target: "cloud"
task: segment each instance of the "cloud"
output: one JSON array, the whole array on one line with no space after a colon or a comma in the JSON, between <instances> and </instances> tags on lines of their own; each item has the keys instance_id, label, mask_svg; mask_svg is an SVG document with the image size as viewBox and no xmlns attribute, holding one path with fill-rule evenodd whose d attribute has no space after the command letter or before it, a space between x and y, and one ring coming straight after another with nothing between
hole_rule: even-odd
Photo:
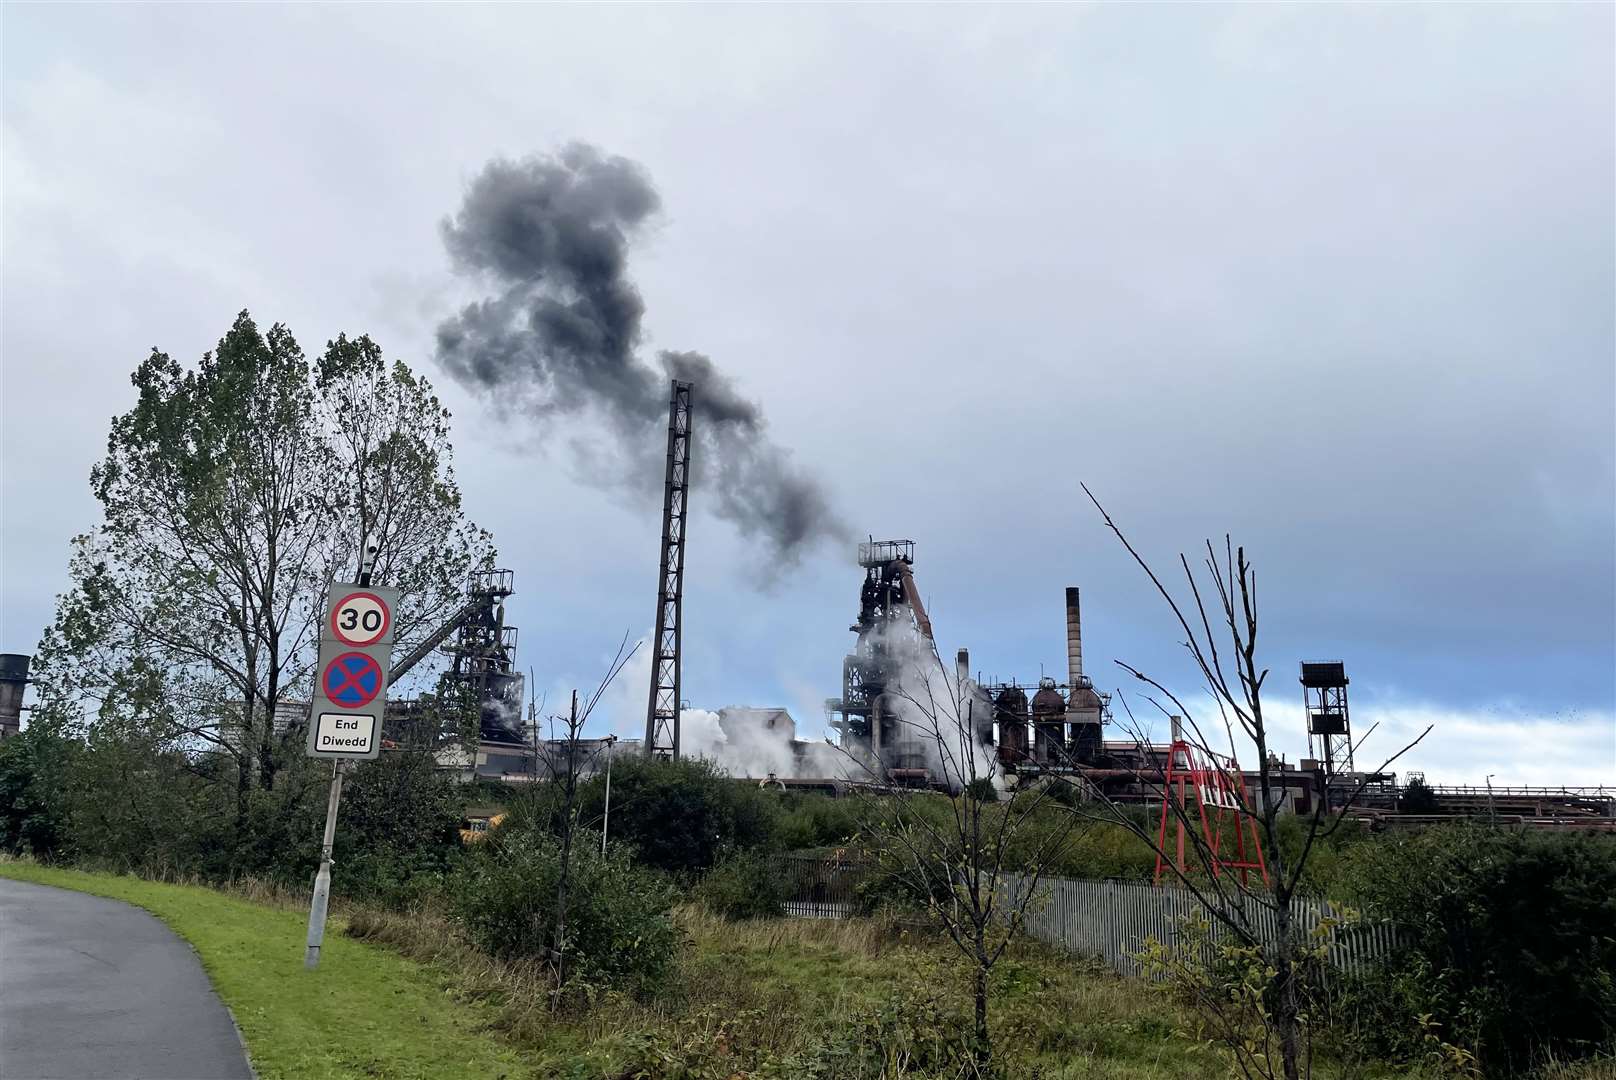
<instances>
[{"instance_id":1,"label":"cloud","mask_svg":"<svg viewBox=\"0 0 1616 1080\"><path fill-rule=\"evenodd\" d=\"M1545 712L1512 702L1476 710L1420 701L1393 701L1351 705L1354 738L1359 741L1354 764L1361 769L1375 769L1430 727L1430 735L1388 767L1400 775L1422 770L1430 783L1483 785L1491 774L1494 786L1616 786L1616 712L1598 709ZM1279 702L1270 698L1263 701L1270 746L1293 763L1308 755L1305 720L1301 702ZM1184 699L1195 711L1196 722L1214 750L1226 745L1217 711L1204 695ZM1168 722L1131 693L1129 699L1139 723L1155 741L1168 739ZM1257 760L1253 745L1236 731L1236 754L1248 768ZM1126 738L1126 720L1117 704L1118 725L1107 729L1106 738Z\"/></svg>"}]
</instances>

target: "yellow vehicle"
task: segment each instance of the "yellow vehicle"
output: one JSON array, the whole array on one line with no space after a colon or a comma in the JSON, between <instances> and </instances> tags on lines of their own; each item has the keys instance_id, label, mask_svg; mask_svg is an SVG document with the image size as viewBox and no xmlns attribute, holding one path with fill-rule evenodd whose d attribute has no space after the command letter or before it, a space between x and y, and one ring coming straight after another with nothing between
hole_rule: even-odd
<instances>
[{"instance_id":1,"label":"yellow vehicle","mask_svg":"<svg viewBox=\"0 0 1616 1080\"><path fill-rule=\"evenodd\" d=\"M473 808L468 810L463 825L459 831L462 842L467 844L479 841L493 828L507 817L506 811L498 808Z\"/></svg>"}]
</instances>

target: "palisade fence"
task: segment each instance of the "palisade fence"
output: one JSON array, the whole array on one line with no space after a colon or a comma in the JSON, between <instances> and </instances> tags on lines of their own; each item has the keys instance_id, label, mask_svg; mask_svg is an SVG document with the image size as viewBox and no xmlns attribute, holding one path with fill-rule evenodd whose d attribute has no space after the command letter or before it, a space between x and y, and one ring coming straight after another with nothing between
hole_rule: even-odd
<instances>
[{"instance_id":1,"label":"palisade fence","mask_svg":"<svg viewBox=\"0 0 1616 1080\"><path fill-rule=\"evenodd\" d=\"M1203 914L1199 903L1187 889L1138 883L1054 878L1040 878L1038 892L1027 913L1026 930L1030 936L1080 955L1098 956L1119 973L1134 976L1145 974L1138 958L1147 937L1171 947L1179 938L1186 920ZM776 859L785 887L785 913L796 917L845 918L856 912L859 886L873 877L874 865L837 853L828 856L788 855ZM1333 925L1328 931L1327 956L1331 968L1354 975L1401 948L1402 936L1392 924L1359 920L1350 924ZM1326 919L1341 919L1341 908L1325 902L1297 899L1291 903L1296 930L1308 941ZM1275 932L1273 911L1249 900L1246 915L1257 938L1271 943ZM1010 901L1017 899L1027 880L1017 875L1004 875ZM1212 934L1215 938L1225 931L1214 923Z\"/></svg>"},{"instance_id":2,"label":"palisade fence","mask_svg":"<svg viewBox=\"0 0 1616 1080\"><path fill-rule=\"evenodd\" d=\"M790 854L777 857L776 866L783 880L786 899L784 905L786 915L811 918L843 918L852 915L856 909L858 886L872 876L873 864L838 852L826 856Z\"/></svg>"},{"instance_id":3,"label":"palisade fence","mask_svg":"<svg viewBox=\"0 0 1616 1080\"><path fill-rule=\"evenodd\" d=\"M1099 956L1117 972L1128 975L1144 974L1138 956L1148 936L1171 948L1180 937L1185 920L1203 915L1203 909L1190 890L1139 883L1043 878L1025 919L1029 935L1079 954ZM1328 928L1326 954L1330 968L1355 975L1401 948L1402 936L1392 924L1361 920ZM1292 899L1294 929L1308 942L1326 919L1342 919L1341 907L1326 902ZM1258 939L1271 944L1275 935L1275 914L1270 908L1248 899L1244 917ZM1026 880L1016 875L1005 875L1011 899L1018 898ZM1221 939L1228 931L1213 922L1212 937Z\"/></svg>"}]
</instances>

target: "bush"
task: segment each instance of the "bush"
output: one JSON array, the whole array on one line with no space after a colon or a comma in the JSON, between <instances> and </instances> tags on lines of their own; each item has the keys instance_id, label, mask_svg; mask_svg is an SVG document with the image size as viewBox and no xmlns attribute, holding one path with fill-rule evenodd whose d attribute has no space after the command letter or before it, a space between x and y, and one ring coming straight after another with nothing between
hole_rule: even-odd
<instances>
[{"instance_id":1,"label":"bush","mask_svg":"<svg viewBox=\"0 0 1616 1080\"><path fill-rule=\"evenodd\" d=\"M998 788L994 784L993 777L978 777L965 786L965 795L980 802L993 803L1000 801L1000 794Z\"/></svg>"},{"instance_id":2,"label":"bush","mask_svg":"<svg viewBox=\"0 0 1616 1080\"><path fill-rule=\"evenodd\" d=\"M607 985L639 996L662 986L673 962L678 939L670 915L674 892L666 879L635 864L620 850L600 855L597 834L580 833L572 847L564 945L566 988L586 991ZM467 854L449 887L456 918L479 949L499 958L549 960L553 955L553 922L561 870L560 842L545 830L502 826L493 830Z\"/></svg>"},{"instance_id":3,"label":"bush","mask_svg":"<svg viewBox=\"0 0 1616 1080\"><path fill-rule=\"evenodd\" d=\"M37 719L29 727L0 744L0 849L13 854L30 854L47 857L57 853L68 841L68 775L78 744Z\"/></svg>"},{"instance_id":4,"label":"bush","mask_svg":"<svg viewBox=\"0 0 1616 1080\"><path fill-rule=\"evenodd\" d=\"M855 798L836 798L814 793L789 792L774 794L779 806L771 847L782 852L845 846L853 840L859 829L859 816Z\"/></svg>"},{"instance_id":5,"label":"bush","mask_svg":"<svg viewBox=\"0 0 1616 1080\"><path fill-rule=\"evenodd\" d=\"M785 884L778 870L768 856L756 853L743 853L731 857L707 874L696 888L696 897L710 910L729 919L745 919L781 916L786 896Z\"/></svg>"},{"instance_id":6,"label":"bush","mask_svg":"<svg viewBox=\"0 0 1616 1080\"><path fill-rule=\"evenodd\" d=\"M1440 1037L1473 1053L1489 1076L1517 1075L1550 1054L1562 1060L1588 1056L1611 1044L1616 1012L1616 837L1511 831L1463 823L1357 845L1348 853L1342 879L1354 900L1405 928L1413 945L1359 989L1381 1049L1406 1054L1417 1050L1418 1017L1428 1015L1439 1027Z\"/></svg>"},{"instance_id":7,"label":"bush","mask_svg":"<svg viewBox=\"0 0 1616 1080\"><path fill-rule=\"evenodd\" d=\"M398 908L416 903L440 886L459 854L463 796L453 781L439 771L430 753L408 750L387 753L358 767L344 783L334 859L333 887L343 895Z\"/></svg>"},{"instance_id":8,"label":"bush","mask_svg":"<svg viewBox=\"0 0 1616 1080\"><path fill-rule=\"evenodd\" d=\"M612 842L632 844L644 864L672 873L694 874L705 871L733 852L771 847L778 810L775 800L752 784L734 781L713 763L699 758L668 762L626 756L617 760L612 775L609 831ZM598 826L604 811L604 781L596 776L579 791L580 821Z\"/></svg>"},{"instance_id":9,"label":"bush","mask_svg":"<svg viewBox=\"0 0 1616 1080\"><path fill-rule=\"evenodd\" d=\"M1398 802L1398 811L1403 814L1424 815L1436 814L1440 812L1440 805L1433 789L1419 775L1410 778L1400 795Z\"/></svg>"}]
</instances>

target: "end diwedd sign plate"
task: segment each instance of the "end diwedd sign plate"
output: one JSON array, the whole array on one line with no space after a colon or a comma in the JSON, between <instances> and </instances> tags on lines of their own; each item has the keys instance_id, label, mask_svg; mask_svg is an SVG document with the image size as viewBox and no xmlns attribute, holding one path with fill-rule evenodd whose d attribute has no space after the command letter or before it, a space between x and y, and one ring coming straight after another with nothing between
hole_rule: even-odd
<instances>
[{"instance_id":1,"label":"end diwedd sign plate","mask_svg":"<svg viewBox=\"0 0 1616 1080\"><path fill-rule=\"evenodd\" d=\"M330 756L343 756L364 757L371 756L376 743L376 720L372 715L360 714L321 712L317 718L315 738L315 750Z\"/></svg>"}]
</instances>

